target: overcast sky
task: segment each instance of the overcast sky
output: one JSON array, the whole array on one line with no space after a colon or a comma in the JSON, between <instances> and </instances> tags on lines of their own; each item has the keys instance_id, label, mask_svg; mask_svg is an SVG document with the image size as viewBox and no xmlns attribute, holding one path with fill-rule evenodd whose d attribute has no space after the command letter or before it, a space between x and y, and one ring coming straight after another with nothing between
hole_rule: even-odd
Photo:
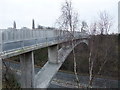
<instances>
[{"instance_id":1,"label":"overcast sky","mask_svg":"<svg viewBox=\"0 0 120 90\"><path fill-rule=\"evenodd\" d=\"M35 20L36 27L39 24L45 26L54 26L54 24L56 20L60 15L60 11L61 5L64 1L65 0L0 0L0 27L1 29L4 28L12 27L13 23L14 19L15 20L17 24L17 28L26 27L32 28L31 27L32 19L36 19ZM113 32L117 32L118 12L118 1L120 0L72 0L74 9L79 13L80 17L79 17L81 22L82 21L84 20L90 23L97 19L98 13L105 10L113 17L114 21L114 30L110 31Z\"/></svg>"}]
</instances>

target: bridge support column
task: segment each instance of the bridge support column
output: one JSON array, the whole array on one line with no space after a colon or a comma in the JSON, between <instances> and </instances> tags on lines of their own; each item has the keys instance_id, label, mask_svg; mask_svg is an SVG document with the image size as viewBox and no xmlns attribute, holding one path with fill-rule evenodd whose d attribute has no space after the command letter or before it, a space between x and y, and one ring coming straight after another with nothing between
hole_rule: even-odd
<instances>
[{"instance_id":1,"label":"bridge support column","mask_svg":"<svg viewBox=\"0 0 120 90\"><path fill-rule=\"evenodd\" d=\"M58 45L56 45L48 47L48 58L49 62L54 63L58 63Z\"/></svg>"},{"instance_id":2,"label":"bridge support column","mask_svg":"<svg viewBox=\"0 0 120 90\"><path fill-rule=\"evenodd\" d=\"M29 52L21 55L20 56L21 70L21 88L34 88L34 57L33 52Z\"/></svg>"},{"instance_id":3,"label":"bridge support column","mask_svg":"<svg viewBox=\"0 0 120 90\"><path fill-rule=\"evenodd\" d=\"M2 58L0 58L0 90L2 89Z\"/></svg>"}]
</instances>

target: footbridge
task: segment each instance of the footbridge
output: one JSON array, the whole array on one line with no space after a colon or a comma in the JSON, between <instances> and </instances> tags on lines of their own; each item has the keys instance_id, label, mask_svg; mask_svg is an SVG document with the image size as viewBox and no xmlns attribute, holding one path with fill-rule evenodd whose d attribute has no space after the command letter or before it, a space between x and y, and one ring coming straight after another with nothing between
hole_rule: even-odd
<instances>
[{"instance_id":1,"label":"footbridge","mask_svg":"<svg viewBox=\"0 0 120 90\"><path fill-rule=\"evenodd\" d=\"M0 32L0 70L1 68L0 73L2 73L2 60L15 56L17 56L19 55L21 67L21 88L46 88L50 85L49 84L53 77L57 72L67 57L73 49L75 47L79 44L81 43L85 43L88 44L88 40L89 36L87 33L83 32L76 32L78 31L72 32L64 31L60 30L50 29L30 29L24 28L22 29L1 29ZM35 75L34 70L34 52L32 51L42 48L46 48L44 47L48 47L48 59L47 63L43 66L41 70ZM3 79L2 78L2 74L0 74L0 79ZM59 48L59 44L62 44L61 48L60 46ZM2 82L0 82L1 86L0 87L2 87ZM72 45L71 43L72 40ZM3 80L0 80L1 81Z\"/></svg>"}]
</instances>

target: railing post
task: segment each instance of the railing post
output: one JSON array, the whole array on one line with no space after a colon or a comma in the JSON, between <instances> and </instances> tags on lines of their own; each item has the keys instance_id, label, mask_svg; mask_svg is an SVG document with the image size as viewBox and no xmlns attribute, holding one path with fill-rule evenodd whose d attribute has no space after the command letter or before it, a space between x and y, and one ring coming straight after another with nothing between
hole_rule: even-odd
<instances>
[{"instance_id":1,"label":"railing post","mask_svg":"<svg viewBox=\"0 0 120 90\"><path fill-rule=\"evenodd\" d=\"M48 49L48 58L49 62L54 63L58 63L58 45L52 45L54 46L49 46Z\"/></svg>"},{"instance_id":2,"label":"railing post","mask_svg":"<svg viewBox=\"0 0 120 90\"><path fill-rule=\"evenodd\" d=\"M34 57L33 52L29 52L21 55L20 56L21 70L21 88L34 88Z\"/></svg>"}]
</instances>

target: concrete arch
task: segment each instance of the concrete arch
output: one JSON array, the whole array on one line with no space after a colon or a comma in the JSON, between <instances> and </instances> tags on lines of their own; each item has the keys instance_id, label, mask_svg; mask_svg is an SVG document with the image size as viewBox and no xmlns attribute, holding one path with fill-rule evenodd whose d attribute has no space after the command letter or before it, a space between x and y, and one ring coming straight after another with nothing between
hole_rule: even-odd
<instances>
[{"instance_id":1,"label":"concrete arch","mask_svg":"<svg viewBox=\"0 0 120 90\"><path fill-rule=\"evenodd\" d=\"M51 52L49 53L54 53L49 55L52 56L51 60L48 61L38 73L39 74L35 75L35 86L33 87L38 88L47 88L49 86L50 82L55 74L56 74L60 67L61 67L63 63L66 59L73 49L74 48L81 43L86 43L84 44L88 45L88 40L78 40L73 48L71 45L66 46L68 47L64 46L62 48L57 51L57 49L57 45L52 46L50 50L48 50L49 52L47 53ZM57 55L58 53L57 58L56 57L56 50L57 52ZM56 61L54 60L56 59Z\"/></svg>"},{"instance_id":2,"label":"concrete arch","mask_svg":"<svg viewBox=\"0 0 120 90\"><path fill-rule=\"evenodd\" d=\"M82 40L78 42L74 48L80 44L83 43L87 45L88 47L89 42L88 44L88 40Z\"/></svg>"},{"instance_id":3,"label":"concrete arch","mask_svg":"<svg viewBox=\"0 0 120 90\"><path fill-rule=\"evenodd\" d=\"M63 51L68 53L64 54L64 58L65 56L66 58L65 57L63 61L65 61L65 60L69 54L70 54L75 47L82 43L85 43L88 47L88 40L79 40L79 42L78 40L73 48L71 45L66 46L68 47L67 48L63 47L64 48L60 48L65 50L67 51ZM59 51L60 53L60 50ZM59 55L58 54L58 56L59 56ZM61 60L60 59L60 61L61 61Z\"/></svg>"}]
</instances>

